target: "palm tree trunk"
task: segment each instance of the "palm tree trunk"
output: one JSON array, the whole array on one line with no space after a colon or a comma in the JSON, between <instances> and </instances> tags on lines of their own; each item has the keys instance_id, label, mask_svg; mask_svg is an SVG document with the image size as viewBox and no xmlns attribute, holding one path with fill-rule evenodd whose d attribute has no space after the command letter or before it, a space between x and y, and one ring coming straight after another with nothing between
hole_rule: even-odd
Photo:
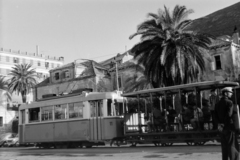
<instances>
[{"instance_id":1,"label":"palm tree trunk","mask_svg":"<svg viewBox=\"0 0 240 160\"><path fill-rule=\"evenodd\" d=\"M26 98L27 100L26 93L25 91L21 91L22 98L22 102L25 103L26 103Z\"/></svg>"}]
</instances>

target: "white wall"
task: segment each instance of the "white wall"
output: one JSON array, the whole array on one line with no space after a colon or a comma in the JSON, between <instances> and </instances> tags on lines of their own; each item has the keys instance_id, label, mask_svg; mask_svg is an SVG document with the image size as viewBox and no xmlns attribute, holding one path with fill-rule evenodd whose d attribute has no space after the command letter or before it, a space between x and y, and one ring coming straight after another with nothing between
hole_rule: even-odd
<instances>
[{"instance_id":1,"label":"white wall","mask_svg":"<svg viewBox=\"0 0 240 160\"><path fill-rule=\"evenodd\" d=\"M7 124L15 117L17 112L15 111L8 111L7 108L7 101L8 99L6 95L6 91L0 89L0 117L3 117L3 124Z\"/></svg>"}]
</instances>

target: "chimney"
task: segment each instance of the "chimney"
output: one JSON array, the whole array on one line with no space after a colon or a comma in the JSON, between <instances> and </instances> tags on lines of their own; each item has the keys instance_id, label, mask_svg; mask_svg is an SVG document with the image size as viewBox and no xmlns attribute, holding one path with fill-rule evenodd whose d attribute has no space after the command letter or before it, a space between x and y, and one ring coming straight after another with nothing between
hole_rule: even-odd
<instances>
[{"instance_id":1,"label":"chimney","mask_svg":"<svg viewBox=\"0 0 240 160\"><path fill-rule=\"evenodd\" d=\"M234 30L232 37L232 41L236 44L239 44L239 35L237 27L235 25Z\"/></svg>"},{"instance_id":2,"label":"chimney","mask_svg":"<svg viewBox=\"0 0 240 160\"><path fill-rule=\"evenodd\" d=\"M36 49L36 55L39 55L39 46L37 44Z\"/></svg>"}]
</instances>

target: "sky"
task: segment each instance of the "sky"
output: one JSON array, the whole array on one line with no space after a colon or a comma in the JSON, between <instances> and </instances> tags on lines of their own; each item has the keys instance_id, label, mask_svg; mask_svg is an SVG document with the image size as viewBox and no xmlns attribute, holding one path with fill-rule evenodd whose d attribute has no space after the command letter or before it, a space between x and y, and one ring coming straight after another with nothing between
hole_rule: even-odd
<instances>
[{"instance_id":1,"label":"sky","mask_svg":"<svg viewBox=\"0 0 240 160\"><path fill-rule=\"evenodd\" d=\"M189 9L195 10L188 18L193 19L200 18L218 10L239 2L239 0L0 0L0 48L9 49L16 51L20 50L24 52L36 53L36 46L39 46L39 50L41 54L59 57L64 57L66 64L78 59L91 59L100 62L124 52L132 47L139 42L139 36L129 41L129 36L136 32L137 26L147 18L147 13L156 13L159 8L163 9L164 5L171 10L177 5L184 5Z\"/></svg>"}]
</instances>

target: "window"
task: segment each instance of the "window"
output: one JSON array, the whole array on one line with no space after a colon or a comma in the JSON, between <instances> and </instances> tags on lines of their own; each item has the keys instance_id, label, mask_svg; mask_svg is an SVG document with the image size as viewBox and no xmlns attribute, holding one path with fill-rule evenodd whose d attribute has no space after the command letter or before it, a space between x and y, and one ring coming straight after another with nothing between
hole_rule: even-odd
<instances>
[{"instance_id":1,"label":"window","mask_svg":"<svg viewBox=\"0 0 240 160\"><path fill-rule=\"evenodd\" d=\"M77 103L70 103L69 106L69 118L83 118L83 103L81 102Z\"/></svg>"},{"instance_id":2,"label":"window","mask_svg":"<svg viewBox=\"0 0 240 160\"><path fill-rule=\"evenodd\" d=\"M91 118L92 117L97 117L95 116L101 117L103 114L103 105L102 101L89 101L90 107Z\"/></svg>"},{"instance_id":3,"label":"window","mask_svg":"<svg viewBox=\"0 0 240 160\"><path fill-rule=\"evenodd\" d=\"M9 62L9 58L10 57L6 56L6 61Z\"/></svg>"},{"instance_id":4,"label":"window","mask_svg":"<svg viewBox=\"0 0 240 160\"><path fill-rule=\"evenodd\" d=\"M0 62L1 60L1 54L0 56Z\"/></svg>"},{"instance_id":5,"label":"window","mask_svg":"<svg viewBox=\"0 0 240 160\"><path fill-rule=\"evenodd\" d=\"M54 68L54 63L52 63L52 68Z\"/></svg>"},{"instance_id":6,"label":"window","mask_svg":"<svg viewBox=\"0 0 240 160\"><path fill-rule=\"evenodd\" d=\"M22 60L24 65L26 63L26 59L24 58Z\"/></svg>"},{"instance_id":7,"label":"window","mask_svg":"<svg viewBox=\"0 0 240 160\"><path fill-rule=\"evenodd\" d=\"M22 124L25 124L25 110L21 110L21 116L22 118L21 117Z\"/></svg>"},{"instance_id":8,"label":"window","mask_svg":"<svg viewBox=\"0 0 240 160\"><path fill-rule=\"evenodd\" d=\"M55 74L55 80L59 80L60 76L59 78L59 72L58 72L56 73Z\"/></svg>"},{"instance_id":9,"label":"window","mask_svg":"<svg viewBox=\"0 0 240 160\"><path fill-rule=\"evenodd\" d=\"M30 64L33 65L33 60L30 60Z\"/></svg>"},{"instance_id":10,"label":"window","mask_svg":"<svg viewBox=\"0 0 240 160\"><path fill-rule=\"evenodd\" d=\"M222 69L221 64L221 59L220 55L216 55L218 56L215 56L215 60L216 70L218 70Z\"/></svg>"},{"instance_id":11,"label":"window","mask_svg":"<svg viewBox=\"0 0 240 160\"><path fill-rule=\"evenodd\" d=\"M4 126L3 125L3 117L0 117L0 127Z\"/></svg>"},{"instance_id":12,"label":"window","mask_svg":"<svg viewBox=\"0 0 240 160\"><path fill-rule=\"evenodd\" d=\"M56 105L55 108L55 118L56 120L63 119L67 119L67 104L62 104L64 105Z\"/></svg>"},{"instance_id":13,"label":"window","mask_svg":"<svg viewBox=\"0 0 240 160\"><path fill-rule=\"evenodd\" d=\"M69 70L67 70L63 72L63 78L70 78L70 74Z\"/></svg>"},{"instance_id":14,"label":"window","mask_svg":"<svg viewBox=\"0 0 240 160\"><path fill-rule=\"evenodd\" d=\"M14 63L19 63L19 58L14 57L13 60Z\"/></svg>"},{"instance_id":15,"label":"window","mask_svg":"<svg viewBox=\"0 0 240 160\"><path fill-rule=\"evenodd\" d=\"M109 99L107 101L107 115L109 116L113 116L113 111L112 107L111 103L112 105L112 101L113 100Z\"/></svg>"},{"instance_id":16,"label":"window","mask_svg":"<svg viewBox=\"0 0 240 160\"><path fill-rule=\"evenodd\" d=\"M57 63L57 67L60 67L59 63L58 65Z\"/></svg>"},{"instance_id":17,"label":"window","mask_svg":"<svg viewBox=\"0 0 240 160\"><path fill-rule=\"evenodd\" d=\"M32 122L38 122L39 121L40 109L41 108L32 108L34 109L29 109L29 120L30 124Z\"/></svg>"},{"instance_id":18,"label":"window","mask_svg":"<svg viewBox=\"0 0 240 160\"><path fill-rule=\"evenodd\" d=\"M123 103L121 102L117 102L116 98L114 101L114 102L113 104L111 99L108 99L107 104L107 115L110 116L120 116L124 114L123 109Z\"/></svg>"},{"instance_id":19,"label":"window","mask_svg":"<svg viewBox=\"0 0 240 160\"><path fill-rule=\"evenodd\" d=\"M43 74L41 73L37 73L37 77L39 78L42 78L43 76Z\"/></svg>"},{"instance_id":20,"label":"window","mask_svg":"<svg viewBox=\"0 0 240 160\"><path fill-rule=\"evenodd\" d=\"M49 62L45 62L45 66L48 70L49 66Z\"/></svg>"},{"instance_id":21,"label":"window","mask_svg":"<svg viewBox=\"0 0 240 160\"><path fill-rule=\"evenodd\" d=\"M38 62L38 66L41 66L41 62L39 60Z\"/></svg>"},{"instance_id":22,"label":"window","mask_svg":"<svg viewBox=\"0 0 240 160\"><path fill-rule=\"evenodd\" d=\"M53 120L53 106L49 106L47 107L43 107L41 111L42 112L41 115L42 121L46 121Z\"/></svg>"}]
</instances>

